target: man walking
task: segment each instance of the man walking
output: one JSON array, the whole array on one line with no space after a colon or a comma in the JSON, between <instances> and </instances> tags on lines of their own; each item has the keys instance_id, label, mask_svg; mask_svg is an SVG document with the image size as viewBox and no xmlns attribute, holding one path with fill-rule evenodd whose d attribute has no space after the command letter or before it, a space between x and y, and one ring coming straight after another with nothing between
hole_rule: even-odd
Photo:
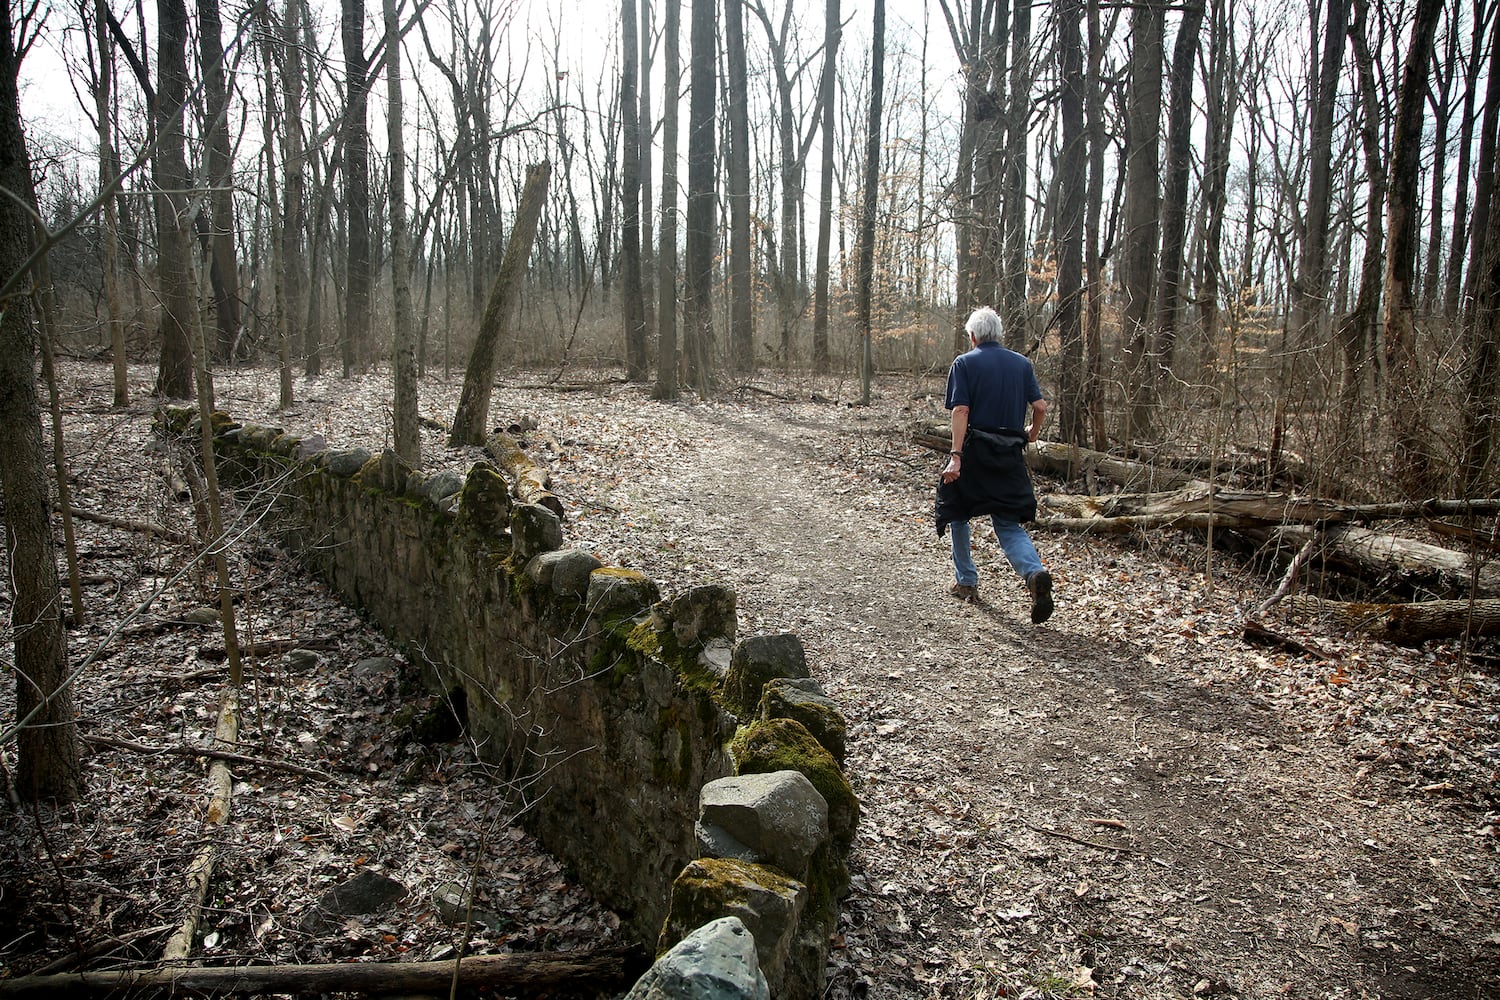
<instances>
[{"instance_id":1,"label":"man walking","mask_svg":"<svg viewBox=\"0 0 1500 1000\"><path fill-rule=\"evenodd\" d=\"M1022 524L1035 518L1036 498L1024 456L1025 444L1036 440L1048 410L1030 360L1000 345L1000 319L991 307L974 310L965 325L973 348L956 358L949 372L945 405L951 412L953 449L938 486L935 511L938 535L951 525L953 561L956 581L949 593L964 602L978 603L978 571L972 559L970 518L988 514L1009 564L1025 582L1031 597L1031 621L1044 623L1053 613L1052 580Z\"/></svg>"}]
</instances>

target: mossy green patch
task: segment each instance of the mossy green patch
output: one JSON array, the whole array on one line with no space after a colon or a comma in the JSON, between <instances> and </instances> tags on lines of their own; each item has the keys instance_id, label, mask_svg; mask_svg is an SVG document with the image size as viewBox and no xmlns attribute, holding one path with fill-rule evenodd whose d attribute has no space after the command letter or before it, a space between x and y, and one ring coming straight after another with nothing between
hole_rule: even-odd
<instances>
[{"instance_id":1,"label":"mossy green patch","mask_svg":"<svg viewBox=\"0 0 1500 1000\"><path fill-rule=\"evenodd\" d=\"M828 803L830 829L834 842L844 854L852 845L860 810L858 801L841 769L832 756L801 723L791 719L771 719L756 722L741 728L732 741L729 748L739 774L769 773L784 770L794 770L804 774Z\"/></svg>"}]
</instances>

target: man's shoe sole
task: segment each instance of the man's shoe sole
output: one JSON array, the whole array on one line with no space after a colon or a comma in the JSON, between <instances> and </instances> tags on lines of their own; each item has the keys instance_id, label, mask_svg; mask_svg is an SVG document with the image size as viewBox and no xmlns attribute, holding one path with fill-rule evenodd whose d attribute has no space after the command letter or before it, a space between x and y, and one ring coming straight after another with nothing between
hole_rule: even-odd
<instances>
[{"instance_id":1,"label":"man's shoe sole","mask_svg":"<svg viewBox=\"0 0 1500 1000\"><path fill-rule=\"evenodd\" d=\"M1031 612L1031 620L1033 624L1039 624L1049 620L1054 610L1054 603L1052 597L1052 580L1050 574L1044 570L1034 574L1031 583L1033 600Z\"/></svg>"}]
</instances>

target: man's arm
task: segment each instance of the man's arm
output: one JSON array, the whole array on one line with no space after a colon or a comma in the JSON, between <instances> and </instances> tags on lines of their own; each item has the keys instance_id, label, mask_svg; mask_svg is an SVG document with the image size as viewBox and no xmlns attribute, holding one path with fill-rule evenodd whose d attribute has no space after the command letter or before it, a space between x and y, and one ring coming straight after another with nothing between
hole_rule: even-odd
<instances>
[{"instance_id":1,"label":"man's arm","mask_svg":"<svg viewBox=\"0 0 1500 1000\"><path fill-rule=\"evenodd\" d=\"M951 412L951 429L952 449L947 467L943 470L942 479L944 483L951 483L959 477L961 462L960 453L966 437L970 408L966 405L954 406Z\"/></svg>"},{"instance_id":2,"label":"man's arm","mask_svg":"<svg viewBox=\"0 0 1500 1000\"><path fill-rule=\"evenodd\" d=\"M1028 441L1035 442L1045 421L1048 408L1047 402L1043 397L1030 402L1031 412L1031 420L1026 429Z\"/></svg>"}]
</instances>

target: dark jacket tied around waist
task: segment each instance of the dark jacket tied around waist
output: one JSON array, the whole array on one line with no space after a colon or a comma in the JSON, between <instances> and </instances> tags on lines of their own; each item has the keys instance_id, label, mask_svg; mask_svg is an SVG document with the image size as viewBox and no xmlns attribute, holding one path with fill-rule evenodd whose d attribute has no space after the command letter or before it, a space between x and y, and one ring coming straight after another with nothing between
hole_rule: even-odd
<instances>
[{"instance_id":1,"label":"dark jacket tied around waist","mask_svg":"<svg viewBox=\"0 0 1500 1000\"><path fill-rule=\"evenodd\" d=\"M970 427L963 448L959 477L953 483L943 483L940 477L935 496L936 533L941 536L950 522L968 520L978 516L991 515L1020 523L1034 521L1036 513L1036 499L1024 452L1027 441L1023 434L1005 431L993 432Z\"/></svg>"}]
</instances>

